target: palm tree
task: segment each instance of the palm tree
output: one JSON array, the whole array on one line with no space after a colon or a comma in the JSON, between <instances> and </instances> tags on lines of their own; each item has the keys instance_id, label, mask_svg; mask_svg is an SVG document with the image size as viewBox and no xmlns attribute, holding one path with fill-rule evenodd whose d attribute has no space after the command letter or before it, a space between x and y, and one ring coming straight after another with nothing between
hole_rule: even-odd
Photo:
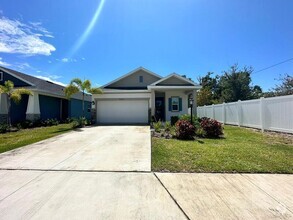
<instances>
[{"instance_id":1,"label":"palm tree","mask_svg":"<svg viewBox=\"0 0 293 220\"><path fill-rule=\"evenodd\" d=\"M102 90L99 88L92 88L91 86L91 82L88 80L82 81L82 80L78 78L75 78L71 80L70 84L66 87L64 91L67 98L69 98L74 94L80 92L82 92L82 106L83 118L84 116L84 98L86 91L87 93L96 94L102 94Z\"/></svg>"},{"instance_id":2,"label":"palm tree","mask_svg":"<svg viewBox=\"0 0 293 220\"><path fill-rule=\"evenodd\" d=\"M23 88L14 89L14 83L11 81L9 80L4 82L4 85L0 85L0 94L6 94L7 96L7 110L8 112L7 123L11 128L11 100L17 104L21 101L22 96L20 95L32 95L32 93L30 90Z\"/></svg>"}]
</instances>

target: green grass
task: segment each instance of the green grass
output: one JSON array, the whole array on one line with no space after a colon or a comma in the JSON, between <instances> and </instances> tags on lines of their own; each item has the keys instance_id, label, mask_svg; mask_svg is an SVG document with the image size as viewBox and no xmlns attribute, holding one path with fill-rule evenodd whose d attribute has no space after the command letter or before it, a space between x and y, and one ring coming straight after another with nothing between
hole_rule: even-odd
<instances>
[{"instance_id":1,"label":"green grass","mask_svg":"<svg viewBox=\"0 0 293 220\"><path fill-rule=\"evenodd\" d=\"M225 126L224 132L225 137L221 139L198 139L194 141L185 141L173 139L152 138L152 171L187 172L230 172L265 173L293 173L293 143L292 136L287 138L279 135L272 135L248 129L231 126Z\"/></svg>"},{"instance_id":2,"label":"green grass","mask_svg":"<svg viewBox=\"0 0 293 220\"><path fill-rule=\"evenodd\" d=\"M15 132L6 133L4 134L0 134L0 153L7 151L24 146L30 144L61 134L66 132L72 130L72 125L70 124L60 124L60 125L48 127L44 127L31 129L26 129Z\"/></svg>"}]
</instances>

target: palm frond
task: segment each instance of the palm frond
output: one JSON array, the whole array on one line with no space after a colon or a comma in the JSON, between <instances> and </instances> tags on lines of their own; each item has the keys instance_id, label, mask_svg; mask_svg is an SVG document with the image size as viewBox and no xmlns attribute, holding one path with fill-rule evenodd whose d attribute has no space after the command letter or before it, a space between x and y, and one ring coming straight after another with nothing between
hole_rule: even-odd
<instances>
[{"instance_id":1,"label":"palm frond","mask_svg":"<svg viewBox=\"0 0 293 220\"><path fill-rule=\"evenodd\" d=\"M97 88L90 88L88 91L89 93L94 94L102 94L103 93L102 89L95 87Z\"/></svg>"},{"instance_id":2,"label":"palm frond","mask_svg":"<svg viewBox=\"0 0 293 220\"><path fill-rule=\"evenodd\" d=\"M11 92L14 87L14 83L12 81L8 80L4 82L4 86L7 88L7 92Z\"/></svg>"},{"instance_id":3,"label":"palm frond","mask_svg":"<svg viewBox=\"0 0 293 220\"><path fill-rule=\"evenodd\" d=\"M89 80L85 80L82 84L82 90L84 90L89 91L91 88L91 82Z\"/></svg>"},{"instance_id":4,"label":"palm frond","mask_svg":"<svg viewBox=\"0 0 293 220\"><path fill-rule=\"evenodd\" d=\"M32 92L30 90L23 88L19 88L17 89L16 89L12 92L14 93L15 92L20 94L21 95L32 95Z\"/></svg>"},{"instance_id":5,"label":"palm frond","mask_svg":"<svg viewBox=\"0 0 293 220\"><path fill-rule=\"evenodd\" d=\"M21 101L21 94L20 94L16 92L12 92L10 96L10 98L13 102L18 103Z\"/></svg>"},{"instance_id":6,"label":"palm frond","mask_svg":"<svg viewBox=\"0 0 293 220\"><path fill-rule=\"evenodd\" d=\"M74 94L79 92L81 90L75 85L71 85L71 84L67 86L64 90L65 95L68 99L69 98Z\"/></svg>"},{"instance_id":7,"label":"palm frond","mask_svg":"<svg viewBox=\"0 0 293 220\"><path fill-rule=\"evenodd\" d=\"M6 88L4 86L0 85L0 94L5 93L6 93Z\"/></svg>"},{"instance_id":8,"label":"palm frond","mask_svg":"<svg viewBox=\"0 0 293 220\"><path fill-rule=\"evenodd\" d=\"M71 80L70 85L74 85L80 89L82 88L82 84L83 84L81 79L77 78L75 78Z\"/></svg>"}]
</instances>

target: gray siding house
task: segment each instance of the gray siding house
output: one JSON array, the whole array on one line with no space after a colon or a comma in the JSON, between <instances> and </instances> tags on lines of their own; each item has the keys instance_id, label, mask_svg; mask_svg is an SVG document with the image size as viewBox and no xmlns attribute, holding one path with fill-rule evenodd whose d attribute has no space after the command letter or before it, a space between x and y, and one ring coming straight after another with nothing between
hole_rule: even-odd
<instances>
[{"instance_id":1,"label":"gray siding house","mask_svg":"<svg viewBox=\"0 0 293 220\"><path fill-rule=\"evenodd\" d=\"M99 95L92 95L95 102L96 116L96 120L98 124L148 124L151 116L157 120L166 121L170 121L172 116L177 116L188 113L188 101L190 97L193 97L193 113L196 114L196 91L202 87L192 81L175 73L173 73L165 77L159 75L142 67L140 67L102 86L103 94Z\"/></svg>"}]
</instances>

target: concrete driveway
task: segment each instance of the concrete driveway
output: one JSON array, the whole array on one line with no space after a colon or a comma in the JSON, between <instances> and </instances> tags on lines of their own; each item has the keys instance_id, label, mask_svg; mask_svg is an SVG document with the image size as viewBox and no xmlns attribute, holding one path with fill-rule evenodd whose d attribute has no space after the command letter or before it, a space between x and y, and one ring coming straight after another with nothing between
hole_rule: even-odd
<instances>
[{"instance_id":1,"label":"concrete driveway","mask_svg":"<svg viewBox=\"0 0 293 220\"><path fill-rule=\"evenodd\" d=\"M107 126L87 128L75 131L31 145L5 153L0 154L0 219L161 219L276 219L293 219L293 175L255 174L203 174L181 173L151 173L151 147L149 126Z\"/></svg>"},{"instance_id":2,"label":"concrete driveway","mask_svg":"<svg viewBox=\"0 0 293 220\"><path fill-rule=\"evenodd\" d=\"M0 168L13 169L30 169L57 170L110 171L151 171L151 143L150 130L148 126L100 126L98 127L84 128L78 131L74 131L21 148L8 152L0 154Z\"/></svg>"}]
</instances>

